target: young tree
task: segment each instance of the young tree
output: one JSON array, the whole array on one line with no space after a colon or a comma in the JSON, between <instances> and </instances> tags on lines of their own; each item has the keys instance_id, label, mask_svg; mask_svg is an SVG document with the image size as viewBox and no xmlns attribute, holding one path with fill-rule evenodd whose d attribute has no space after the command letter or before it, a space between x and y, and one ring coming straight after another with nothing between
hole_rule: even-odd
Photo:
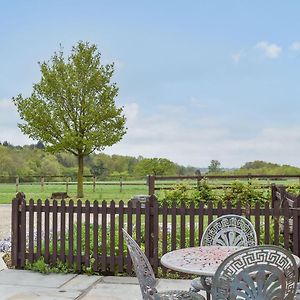
<instances>
[{"instance_id":1,"label":"young tree","mask_svg":"<svg viewBox=\"0 0 300 300\"><path fill-rule=\"evenodd\" d=\"M211 173L216 173L221 171L221 163L217 160L211 160L210 165L208 167L208 172Z\"/></svg>"},{"instance_id":2,"label":"young tree","mask_svg":"<svg viewBox=\"0 0 300 300\"><path fill-rule=\"evenodd\" d=\"M102 151L106 146L110 146L121 140L126 131L125 119L122 108L116 107L115 101L118 91L116 84L110 82L115 68L113 64L101 65L101 56L96 46L88 43L80 42L72 48L71 54L66 60L62 51L55 53L49 62L40 63L41 81L33 85L33 91L30 97L25 98L21 95L14 97L13 101L17 108L23 123L18 125L23 132L33 139L43 142L47 150L54 153L62 151L67 151L78 157L77 195L79 198L83 197L83 183L84 157L97 150Z\"/></svg>"},{"instance_id":3,"label":"young tree","mask_svg":"<svg viewBox=\"0 0 300 300\"><path fill-rule=\"evenodd\" d=\"M171 161L167 159L161 158L146 158L141 160L136 164L135 169L135 174L139 176L143 176L151 174L156 175L175 175L176 173L176 164Z\"/></svg>"}]
</instances>

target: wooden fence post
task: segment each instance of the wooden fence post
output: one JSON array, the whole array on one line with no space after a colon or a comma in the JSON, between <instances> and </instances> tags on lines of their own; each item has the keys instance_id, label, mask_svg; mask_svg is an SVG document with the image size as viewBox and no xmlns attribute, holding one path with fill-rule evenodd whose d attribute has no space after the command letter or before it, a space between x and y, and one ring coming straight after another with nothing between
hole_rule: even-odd
<instances>
[{"instance_id":1,"label":"wooden fence post","mask_svg":"<svg viewBox=\"0 0 300 300\"><path fill-rule=\"evenodd\" d=\"M122 177L120 177L120 193L122 193L122 188L123 184L122 181Z\"/></svg>"},{"instance_id":2,"label":"wooden fence post","mask_svg":"<svg viewBox=\"0 0 300 300\"><path fill-rule=\"evenodd\" d=\"M20 192L19 191L19 176L16 176L16 193Z\"/></svg>"},{"instance_id":3,"label":"wooden fence post","mask_svg":"<svg viewBox=\"0 0 300 300\"><path fill-rule=\"evenodd\" d=\"M276 200L277 202L278 200L276 194L277 188L275 184L272 184L271 187L271 207L274 208Z\"/></svg>"},{"instance_id":4,"label":"wooden fence post","mask_svg":"<svg viewBox=\"0 0 300 300\"><path fill-rule=\"evenodd\" d=\"M96 188L96 177L97 176L93 175L93 192L95 192Z\"/></svg>"},{"instance_id":5,"label":"wooden fence post","mask_svg":"<svg viewBox=\"0 0 300 300\"><path fill-rule=\"evenodd\" d=\"M12 263L16 268L21 268L21 259L20 255L21 243L21 211L21 206L23 201L25 201L25 196L24 194L19 192L16 196L12 201L12 212L11 237L12 245L11 249Z\"/></svg>"},{"instance_id":6,"label":"wooden fence post","mask_svg":"<svg viewBox=\"0 0 300 300\"><path fill-rule=\"evenodd\" d=\"M41 176L41 191L44 192L44 176Z\"/></svg>"},{"instance_id":7,"label":"wooden fence post","mask_svg":"<svg viewBox=\"0 0 300 300\"><path fill-rule=\"evenodd\" d=\"M155 260L156 254L158 250L156 244L155 239L158 240L158 236L156 235L155 234L157 230L155 230L158 225L158 216L154 216L156 215L154 214L159 212L154 210L157 205L157 198L152 194L149 198L149 235L148 233L149 241L149 260L152 266L153 266L157 263L153 260Z\"/></svg>"},{"instance_id":8,"label":"wooden fence post","mask_svg":"<svg viewBox=\"0 0 300 300\"><path fill-rule=\"evenodd\" d=\"M66 193L68 193L69 183L69 177L66 177Z\"/></svg>"},{"instance_id":9,"label":"wooden fence post","mask_svg":"<svg viewBox=\"0 0 300 300\"><path fill-rule=\"evenodd\" d=\"M300 195L298 195L296 199L296 203L294 203L294 207L296 207L297 211L297 217L298 219L297 226L298 224L297 228L293 228L293 231L296 230L296 234L293 236L297 235L296 241L298 245L297 250L298 250L297 252L299 253L293 253L296 254L298 257L300 253L300 240L299 236L300 230ZM294 240L293 242L295 242Z\"/></svg>"},{"instance_id":10,"label":"wooden fence post","mask_svg":"<svg viewBox=\"0 0 300 300\"><path fill-rule=\"evenodd\" d=\"M153 175L148 175L148 195L150 195L150 196L155 194L155 176Z\"/></svg>"}]
</instances>

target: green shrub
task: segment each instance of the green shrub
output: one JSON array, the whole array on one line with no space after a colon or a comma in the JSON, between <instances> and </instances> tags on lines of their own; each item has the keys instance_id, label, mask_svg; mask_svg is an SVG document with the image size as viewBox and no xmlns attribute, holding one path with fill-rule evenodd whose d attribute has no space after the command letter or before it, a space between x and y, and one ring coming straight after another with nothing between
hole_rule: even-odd
<instances>
[{"instance_id":1,"label":"green shrub","mask_svg":"<svg viewBox=\"0 0 300 300\"><path fill-rule=\"evenodd\" d=\"M44 257L40 257L38 260L32 263L27 262L24 269L39 272L44 274L55 273L71 273L74 271L73 269L68 267L67 263L64 263L58 260L57 260L56 264L51 265L46 263L44 260Z\"/></svg>"},{"instance_id":2,"label":"green shrub","mask_svg":"<svg viewBox=\"0 0 300 300\"><path fill-rule=\"evenodd\" d=\"M222 201L225 202L230 201L234 207L240 201L243 207L249 201L252 207L257 201L262 205L267 201L269 201L271 196L269 191L259 188L258 184L257 183L253 181L249 181L246 183L244 183L240 181L233 181L235 182L231 183L230 187L224 190L224 193L222 197Z\"/></svg>"},{"instance_id":3,"label":"green shrub","mask_svg":"<svg viewBox=\"0 0 300 300\"><path fill-rule=\"evenodd\" d=\"M291 193L295 195L296 196L298 196L300 193L300 185L298 184L293 184L295 185L291 185L287 186L287 189L286 190Z\"/></svg>"},{"instance_id":4,"label":"green shrub","mask_svg":"<svg viewBox=\"0 0 300 300\"><path fill-rule=\"evenodd\" d=\"M166 202L171 206L174 201L178 205L185 201L186 206L189 206L191 202L194 202L196 205L203 201L206 205L211 200L216 206L219 201L222 201L225 205L229 200L234 207L240 201L243 206L249 201L252 206L258 201L262 205L267 201L271 200L271 194L270 189L261 189L258 183L254 181L243 182L239 181L235 181L230 184L230 186L225 189L221 190L214 190L210 184L206 180L202 180L197 187L192 187L186 184L179 184L175 186L172 190L166 191L165 190L164 197L165 198L159 199L160 203Z\"/></svg>"},{"instance_id":5,"label":"green shrub","mask_svg":"<svg viewBox=\"0 0 300 300\"><path fill-rule=\"evenodd\" d=\"M186 184L178 184L171 190L165 191L163 199L159 199L160 202L167 202L170 207L174 201L179 206L183 201L186 206L190 206L190 203L193 202L196 204L202 201L206 203L209 201L213 201L217 198L212 188L208 185L207 181L203 180L200 183L198 187L192 187Z\"/></svg>"}]
</instances>

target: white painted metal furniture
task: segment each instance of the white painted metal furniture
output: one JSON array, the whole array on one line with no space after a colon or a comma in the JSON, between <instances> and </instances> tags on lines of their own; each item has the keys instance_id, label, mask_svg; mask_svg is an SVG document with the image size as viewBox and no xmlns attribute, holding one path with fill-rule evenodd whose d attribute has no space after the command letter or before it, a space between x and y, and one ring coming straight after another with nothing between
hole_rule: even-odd
<instances>
[{"instance_id":1,"label":"white painted metal furniture","mask_svg":"<svg viewBox=\"0 0 300 300\"><path fill-rule=\"evenodd\" d=\"M298 276L298 270L296 262L292 254L282 247L276 246L267 245L251 247L241 250L231 255L225 259L219 267L213 279L212 286L212 296L213 300L268 300L293 300L295 295Z\"/></svg>"},{"instance_id":2,"label":"white painted metal furniture","mask_svg":"<svg viewBox=\"0 0 300 300\"><path fill-rule=\"evenodd\" d=\"M216 246L199 246L201 247L196 247L180 249L169 252L162 256L161 260L161 264L167 268L180 272L185 273L191 274L198 275L202 277L214 277L217 270L221 263L228 257L236 252L247 248L244 247ZM300 258L294 255L293 256L298 267L300 267Z\"/></svg>"},{"instance_id":3,"label":"white painted metal furniture","mask_svg":"<svg viewBox=\"0 0 300 300\"><path fill-rule=\"evenodd\" d=\"M132 260L136 275L138 279L140 286L143 298L143 300L205 300L205 298L197 293L190 291L182 291L176 290L164 292L158 292L156 289L156 281L153 270L147 258L141 249L138 245L127 232L123 228L123 234Z\"/></svg>"},{"instance_id":4,"label":"white painted metal furniture","mask_svg":"<svg viewBox=\"0 0 300 300\"><path fill-rule=\"evenodd\" d=\"M201 241L201 246L231 246L246 247L253 246L257 245L257 238L255 230L252 224L249 220L244 217L237 215L229 214L231 215L225 215L218 218L208 225L208 226L203 234ZM209 292L211 284L211 278L206 277L202 277L194 279L191 284L192 290L197 292L201 290L206 290L208 293L207 297L209 298Z\"/></svg>"}]
</instances>

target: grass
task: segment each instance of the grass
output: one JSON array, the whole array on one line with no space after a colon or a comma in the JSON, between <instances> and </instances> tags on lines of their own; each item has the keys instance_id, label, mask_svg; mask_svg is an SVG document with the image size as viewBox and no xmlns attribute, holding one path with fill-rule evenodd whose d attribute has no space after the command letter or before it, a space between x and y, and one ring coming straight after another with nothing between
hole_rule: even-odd
<instances>
[{"instance_id":1,"label":"grass","mask_svg":"<svg viewBox=\"0 0 300 300\"><path fill-rule=\"evenodd\" d=\"M94 193L92 184L85 184L84 187L84 199L87 199L91 201L96 200L100 201L103 200L115 200L117 201L122 200L127 202L135 195L148 195L148 187L145 185L124 185L121 192L119 185L96 185L96 189ZM19 190L25 193L27 199L33 198L35 200L39 199L45 200L46 198L50 198L53 192L66 192L66 184L45 184L43 192L39 183L33 183L31 184L19 184ZM6 204L10 203L16 193L16 188L15 184L0 184L0 204ZM68 194L72 199L76 199L76 185L70 183L68 189Z\"/></svg>"},{"instance_id":2,"label":"grass","mask_svg":"<svg viewBox=\"0 0 300 300\"><path fill-rule=\"evenodd\" d=\"M122 200L127 202L135 195L148 195L148 187L144 181L134 181L132 185L123 185L121 192L118 180L113 183L116 185L104 185L100 183L97 183L95 192L93 192L93 187L91 182L84 185L84 199L95 200L101 201L102 200L115 200L117 201ZM50 198L53 192L66 192L66 184L58 182L49 183L45 183L43 191L39 182L34 183L21 183L19 186L19 190L25 193L27 199L33 198L35 200L39 199L45 200L46 198ZM14 183L0 183L0 204L6 204L10 203L16 193L16 187ZM274 183L278 185L282 184L284 185L299 184L299 179L290 179L288 180L278 180L272 181L262 180L258 181L262 184L267 184ZM157 187L168 187L175 183L187 183L193 185L197 184L195 180L184 180L180 181L157 181L156 183ZM68 194L72 199L76 199L76 183L69 183L68 190ZM209 183L215 185L229 184L233 182L233 180L210 180ZM157 191L156 193L158 197L162 196L165 192L161 191ZM134 185L134 183L145 183L145 185Z\"/></svg>"}]
</instances>

